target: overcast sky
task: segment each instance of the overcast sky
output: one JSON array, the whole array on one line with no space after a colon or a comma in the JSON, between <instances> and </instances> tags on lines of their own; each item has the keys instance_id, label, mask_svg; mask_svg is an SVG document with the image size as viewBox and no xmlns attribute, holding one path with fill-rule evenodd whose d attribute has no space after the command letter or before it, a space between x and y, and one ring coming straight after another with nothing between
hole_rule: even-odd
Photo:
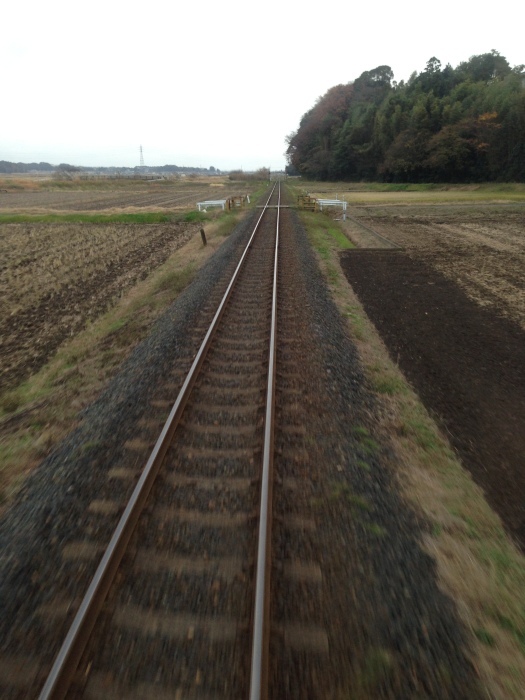
<instances>
[{"instance_id":1,"label":"overcast sky","mask_svg":"<svg viewBox=\"0 0 525 700\"><path fill-rule=\"evenodd\" d=\"M0 46L2 105L0 112L0 160L101 165L138 166L141 144L146 165L172 164L227 169L284 168L285 136L297 128L301 117L332 85L354 81L362 72L387 63L398 81L422 71L431 56L454 66L474 55L497 49L513 66L525 62L524 3L489 4L464 0L442 0L438 3L404 0L361 3L337 0L326 3L285 0L261 2L202 0L188 2L159 0L137 3L121 0L46 0L26 0L8 3L2 10L3 31Z\"/></svg>"}]
</instances>

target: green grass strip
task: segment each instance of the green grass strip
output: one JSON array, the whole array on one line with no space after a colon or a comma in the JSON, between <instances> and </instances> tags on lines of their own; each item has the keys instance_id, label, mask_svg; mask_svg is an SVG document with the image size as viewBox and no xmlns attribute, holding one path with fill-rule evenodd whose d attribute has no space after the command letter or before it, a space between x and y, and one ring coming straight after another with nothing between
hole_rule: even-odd
<instances>
[{"instance_id":1,"label":"green grass strip","mask_svg":"<svg viewBox=\"0 0 525 700\"><path fill-rule=\"evenodd\" d=\"M0 223L92 223L99 224L122 223L136 223L140 224L161 223L168 223L178 220L171 214L152 212L138 213L102 214L20 214L0 214Z\"/></svg>"},{"instance_id":2,"label":"green grass strip","mask_svg":"<svg viewBox=\"0 0 525 700\"><path fill-rule=\"evenodd\" d=\"M127 223L132 224L146 224L169 223L184 221L189 223L206 221L208 218L205 213L192 211L183 214L179 213L175 214L171 213L155 212L103 214L86 214L82 213L60 214L0 214L0 224L15 223L76 223L109 224Z\"/></svg>"},{"instance_id":3,"label":"green grass strip","mask_svg":"<svg viewBox=\"0 0 525 700\"><path fill-rule=\"evenodd\" d=\"M338 250L350 249L356 247L345 235L338 224L323 214L319 213L301 212L301 218L306 225L308 230L314 238L317 247L323 259L328 256L328 249L334 247Z\"/></svg>"}]
</instances>

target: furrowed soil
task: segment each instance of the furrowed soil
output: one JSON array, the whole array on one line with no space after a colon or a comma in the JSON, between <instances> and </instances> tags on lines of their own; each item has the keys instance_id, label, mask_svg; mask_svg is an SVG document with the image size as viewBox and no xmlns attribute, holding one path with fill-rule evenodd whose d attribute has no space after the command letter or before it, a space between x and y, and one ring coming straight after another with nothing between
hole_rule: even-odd
<instances>
[{"instance_id":1,"label":"furrowed soil","mask_svg":"<svg viewBox=\"0 0 525 700\"><path fill-rule=\"evenodd\" d=\"M2 360L0 383L5 388L13 387L40 369L66 339L76 334L91 320L95 319L128 290L158 267L198 231L198 225L183 223L139 225L129 224L6 224L0 225L0 256L2 271L0 282L0 353Z\"/></svg>"},{"instance_id":2,"label":"furrowed soil","mask_svg":"<svg viewBox=\"0 0 525 700\"><path fill-rule=\"evenodd\" d=\"M173 211L183 209L194 209L197 201L224 199L236 194L254 190L249 184L243 183L241 190L239 184L216 178L208 179L204 181L189 182L170 180L147 182L129 179L100 181L74 181L70 182L50 181L46 182L5 180L0 188L0 211L4 213L33 213L100 212L116 210L121 211Z\"/></svg>"},{"instance_id":3,"label":"furrowed soil","mask_svg":"<svg viewBox=\"0 0 525 700\"><path fill-rule=\"evenodd\" d=\"M448 435L452 444L515 540L525 549L525 461L525 254L524 209L516 204L505 207L490 206L466 207L382 207L352 210L354 218L402 247L405 251L366 249L341 253L341 263L366 312L380 333L390 353ZM361 234L357 223L351 223L349 233L358 243Z\"/></svg>"}]
</instances>

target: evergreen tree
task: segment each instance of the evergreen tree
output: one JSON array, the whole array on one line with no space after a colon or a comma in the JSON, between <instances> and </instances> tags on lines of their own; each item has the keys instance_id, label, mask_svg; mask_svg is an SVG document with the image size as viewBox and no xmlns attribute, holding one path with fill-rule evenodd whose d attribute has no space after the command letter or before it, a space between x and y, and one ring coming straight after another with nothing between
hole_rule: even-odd
<instances>
[{"instance_id":1,"label":"evergreen tree","mask_svg":"<svg viewBox=\"0 0 525 700\"><path fill-rule=\"evenodd\" d=\"M525 66L511 68L504 56L494 51L474 56L454 69L449 65L444 68L437 57L430 58L423 72L413 74L407 82L396 84L390 66L380 66L364 73L352 83L332 87L301 120L298 130L289 136L287 153L289 164L295 171L314 179L379 179L399 181L434 181L525 180Z\"/></svg>"}]
</instances>

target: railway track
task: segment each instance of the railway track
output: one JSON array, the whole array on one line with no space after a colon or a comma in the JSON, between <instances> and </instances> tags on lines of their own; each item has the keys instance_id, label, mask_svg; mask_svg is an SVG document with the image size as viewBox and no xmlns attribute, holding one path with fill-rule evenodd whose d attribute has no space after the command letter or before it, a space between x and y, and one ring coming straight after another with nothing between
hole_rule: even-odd
<instances>
[{"instance_id":1,"label":"railway track","mask_svg":"<svg viewBox=\"0 0 525 700\"><path fill-rule=\"evenodd\" d=\"M272 199L260 220L226 304L217 311L259 212L253 212L223 245L124 366L107 391L80 419L84 421L36 472L0 531L3 577L0 581L0 698L52 698L234 700L264 698L295 700L347 697L437 697L460 700L483 697L458 617L436 582L433 562L420 546L416 518L391 482L385 454L373 438L372 408L346 328L327 295L325 284L294 212ZM83 596L148 461L152 486L124 540L128 540L96 603L78 649L60 652L70 670L51 669L75 616L84 607ZM273 533L258 545L262 474L264 463L274 482L267 487ZM154 448L169 411L179 415L178 427L166 428L167 446ZM203 337L211 342L198 360L199 376L186 380ZM265 435L272 422L266 407L275 403L273 450ZM256 597L256 581L270 574L270 586ZM275 368L270 370L270 336L276 335ZM164 454L158 469L148 459L151 450ZM261 619L262 641L254 642L254 619ZM279 223L278 268L274 268L277 219ZM275 400L267 386L268 376L275 375ZM172 406L182 386L192 392ZM208 336L209 323L216 316L219 326ZM259 552L268 554L261 565Z\"/></svg>"},{"instance_id":2,"label":"railway track","mask_svg":"<svg viewBox=\"0 0 525 700\"><path fill-rule=\"evenodd\" d=\"M295 310L287 310L288 281L277 260L283 246L293 270L293 244L279 241L280 207L280 185L275 186L220 304L213 297L203 315L214 315L211 327L194 327L194 333L205 338L185 379L176 367L165 383L166 396L183 384L168 419L127 505L116 496L96 499L89 505L95 532L108 531L104 521L124 512L105 552L93 538L69 543L64 551L77 565L100 558L100 563L84 599L71 601L58 592L40 614L59 622L77 611L51 670L47 675L38 698L234 698L258 699L275 696L270 687L283 681L272 669L269 649L282 654L283 646L304 661L305 654L326 655L328 642L323 628L270 618L276 609L270 593L270 572L277 570L277 579L311 586L317 597L321 580L319 567L299 560L272 562L272 495L274 438L285 445L279 448L281 463L290 457L290 441L304 439L304 429L297 422L297 368L292 365ZM281 517L278 529L298 533L298 541L313 525L293 512L287 525ZM274 437L275 385L278 371L282 379L280 394L281 423ZM108 474L114 485L107 492L115 495L115 482L134 479L134 470L116 469ZM279 477L277 491L294 491L294 478ZM9 697L28 697L25 690L0 684ZM276 343L279 323L284 345L278 370ZM293 447L295 465L309 459L304 449ZM157 400L156 408L165 410L169 398Z\"/></svg>"}]
</instances>

